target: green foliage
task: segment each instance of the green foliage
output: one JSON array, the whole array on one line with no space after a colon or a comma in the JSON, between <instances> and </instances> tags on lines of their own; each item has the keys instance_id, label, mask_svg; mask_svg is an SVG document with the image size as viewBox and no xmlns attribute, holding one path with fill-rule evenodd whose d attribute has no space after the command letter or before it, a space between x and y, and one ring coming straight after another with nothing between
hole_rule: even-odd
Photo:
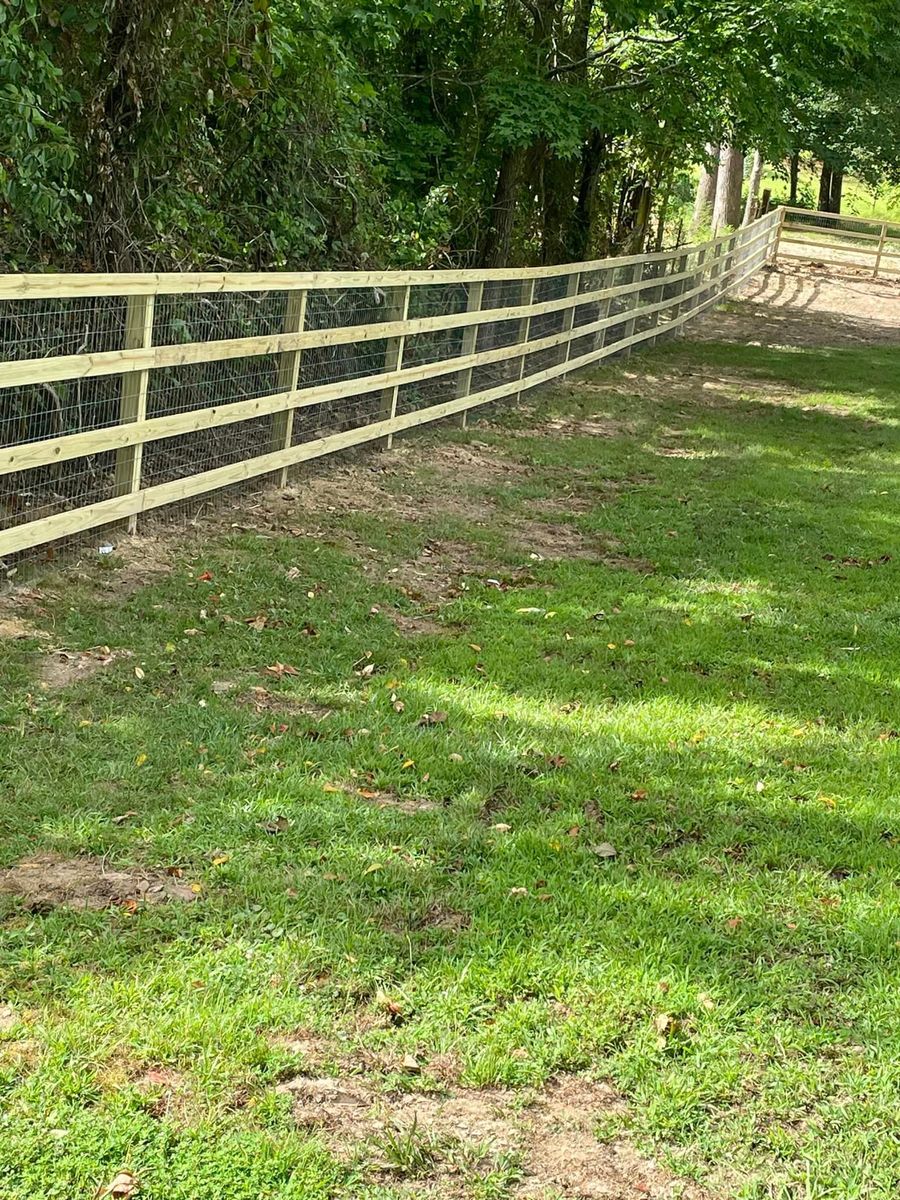
<instances>
[{"instance_id":1,"label":"green foliage","mask_svg":"<svg viewBox=\"0 0 900 1200\"><path fill-rule=\"evenodd\" d=\"M887 0L632 0L600 6L598 0L203 0L8 0L0 8L0 221L6 266L293 267L379 262L419 263L570 257L633 242L640 189L661 197L669 180L702 158L704 144L726 137L765 148L771 160L799 144L873 179L898 174L897 38Z\"/></svg>"}]
</instances>

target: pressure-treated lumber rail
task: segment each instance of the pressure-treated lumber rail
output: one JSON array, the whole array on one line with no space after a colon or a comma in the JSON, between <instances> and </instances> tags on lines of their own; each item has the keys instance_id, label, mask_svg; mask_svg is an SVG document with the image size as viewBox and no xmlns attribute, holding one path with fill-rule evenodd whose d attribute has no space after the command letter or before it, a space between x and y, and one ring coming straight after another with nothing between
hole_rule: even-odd
<instances>
[{"instance_id":1,"label":"pressure-treated lumber rail","mask_svg":"<svg viewBox=\"0 0 900 1200\"><path fill-rule=\"evenodd\" d=\"M900 223L791 207L785 207L777 258L789 261L814 261L819 264L835 267L871 267L872 277L900 274ZM794 253L792 247L804 248Z\"/></svg>"},{"instance_id":2,"label":"pressure-treated lumber rail","mask_svg":"<svg viewBox=\"0 0 900 1200\"><path fill-rule=\"evenodd\" d=\"M387 445L395 434L452 415L464 422L467 410L517 394L613 355L671 336L747 279L777 252L781 210L768 213L746 227L698 247L542 268L443 271L252 273L247 274L0 275L0 558L373 440ZM166 298L183 298L184 303L225 304L243 297L281 307L262 333L161 343ZM54 354L54 337L41 354L41 316L50 305L54 319L68 304L90 325L91 315L119 307L125 314L119 348ZM218 365L198 385L196 372L221 363L221 370L251 368L271 383L262 394L216 395ZM173 478L148 477L146 449L191 438L191 465L197 468L184 475L185 451ZM312 314L348 295L366 297L365 314L379 319L317 327ZM233 426L238 460L212 466L201 441ZM81 387L105 389L104 417L85 426ZM33 436L28 416L50 395L55 426L51 435ZM335 429L308 433L298 414L316 413L326 425L337 401L356 407L340 414ZM30 321L30 354L3 343L3 330ZM342 355L343 377L318 379L314 356ZM60 485L59 464L69 464L64 480L70 486L83 468L91 487L67 487ZM175 399L162 406L153 381L164 381ZM269 421L264 447L248 433ZM190 390L190 403L179 403L179 388ZM60 398L77 393L77 406ZM197 387L209 403L196 404Z\"/></svg>"}]
</instances>

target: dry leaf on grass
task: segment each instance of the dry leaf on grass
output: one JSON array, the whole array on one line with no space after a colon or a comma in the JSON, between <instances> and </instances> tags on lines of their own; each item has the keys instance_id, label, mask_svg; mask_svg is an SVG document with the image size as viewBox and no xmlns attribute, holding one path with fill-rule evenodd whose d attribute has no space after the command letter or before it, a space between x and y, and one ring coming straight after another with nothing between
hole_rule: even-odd
<instances>
[{"instance_id":1,"label":"dry leaf on grass","mask_svg":"<svg viewBox=\"0 0 900 1200\"><path fill-rule=\"evenodd\" d=\"M105 1198L114 1198L114 1200L125 1200L139 1191L138 1181L131 1172L124 1170L117 1173L107 1185L98 1188L96 1194L96 1200L105 1200Z\"/></svg>"},{"instance_id":2,"label":"dry leaf on grass","mask_svg":"<svg viewBox=\"0 0 900 1200\"><path fill-rule=\"evenodd\" d=\"M438 710L439 711L427 712L420 718L418 724L422 726L429 726L441 724L446 722L448 714L446 712Z\"/></svg>"}]
</instances>

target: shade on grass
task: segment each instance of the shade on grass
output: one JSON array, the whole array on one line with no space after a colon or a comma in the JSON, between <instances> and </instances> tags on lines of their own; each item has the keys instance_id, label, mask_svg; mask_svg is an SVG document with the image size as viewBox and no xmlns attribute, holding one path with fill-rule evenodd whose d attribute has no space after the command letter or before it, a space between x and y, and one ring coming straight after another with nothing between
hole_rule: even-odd
<instances>
[{"instance_id":1,"label":"shade on grass","mask_svg":"<svg viewBox=\"0 0 900 1200\"><path fill-rule=\"evenodd\" d=\"M898 744L897 460L900 353L774 349L710 345L669 347L580 381L462 434L445 431L418 439L422 461L414 475L377 477L378 487L449 496L445 515L426 523L353 510L317 514L318 538L228 533L173 545L174 573L114 603L116 563L75 578L42 581L52 641L73 649L104 644L133 652L90 680L59 693L35 687L38 642L2 645L2 866L39 852L106 856L113 864L176 867L199 888L194 904L31 913L4 897L0 963L7 1016L0 1049L0 1195L12 1198L85 1194L125 1164L140 1174L144 1197L387 1196L394 1192L295 1127L274 1082L298 1066L277 1036L302 1027L333 1044L333 1069L356 1047L422 1060L422 1077L391 1076L390 1086L426 1087L431 1058L452 1055L464 1083L539 1086L561 1070L612 1079L630 1101L630 1114L599 1133L657 1141L683 1169L711 1177L728 1196L888 1197L898 1177ZM390 569L447 540L472 547L465 588L428 614L441 632L404 636L388 613L422 614L428 606L400 592ZM436 476L428 450L450 438L531 468L491 482ZM529 521L572 526L588 555L555 560L528 553ZM179 1110L161 1116L137 1081L151 1068L178 1076ZM261 710L243 700L254 686L330 709L325 717ZM488 502L495 517L474 525L452 496ZM467 1182L472 1195L504 1195L514 1176ZM583 419L606 422L607 438L577 432ZM263 674L279 662L297 674Z\"/></svg>"}]
</instances>

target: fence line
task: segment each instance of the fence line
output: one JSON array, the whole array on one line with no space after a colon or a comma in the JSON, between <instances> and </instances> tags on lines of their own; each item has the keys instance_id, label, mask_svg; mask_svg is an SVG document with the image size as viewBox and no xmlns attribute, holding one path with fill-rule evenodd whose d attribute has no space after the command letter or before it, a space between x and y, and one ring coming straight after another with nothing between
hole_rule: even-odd
<instances>
[{"instance_id":1,"label":"fence line","mask_svg":"<svg viewBox=\"0 0 900 1200\"><path fill-rule=\"evenodd\" d=\"M285 473L298 463L372 440L388 446L395 433L454 415L464 424L468 409L517 395L577 369L672 335L748 278L776 254L783 213L777 209L736 232L678 250L542 268L442 271L228 274L0 275L0 559L116 521L127 520L133 531L139 514L272 472Z\"/></svg>"},{"instance_id":2,"label":"fence line","mask_svg":"<svg viewBox=\"0 0 900 1200\"><path fill-rule=\"evenodd\" d=\"M846 267L872 267L872 278L900 274L900 223L791 207L780 210L784 213L778 256L785 261L810 259L809 250L815 250L815 261L827 266ZM792 253L791 246L804 247L807 252Z\"/></svg>"}]
</instances>

